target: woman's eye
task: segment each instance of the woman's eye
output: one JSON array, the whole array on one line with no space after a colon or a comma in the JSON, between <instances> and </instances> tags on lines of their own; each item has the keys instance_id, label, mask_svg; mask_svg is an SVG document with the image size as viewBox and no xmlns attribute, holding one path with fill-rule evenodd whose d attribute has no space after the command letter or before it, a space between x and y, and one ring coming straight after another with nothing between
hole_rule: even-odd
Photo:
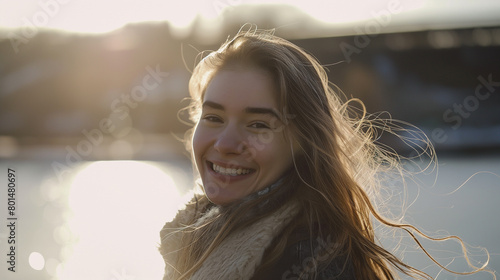
<instances>
[{"instance_id":1,"label":"woman's eye","mask_svg":"<svg viewBox=\"0 0 500 280\"><path fill-rule=\"evenodd\" d=\"M249 126L252 128L263 129L269 129L270 127L265 123L259 122L255 122L257 123L253 123Z\"/></svg>"},{"instance_id":2,"label":"woman's eye","mask_svg":"<svg viewBox=\"0 0 500 280\"><path fill-rule=\"evenodd\" d=\"M216 116L211 115L207 115L202 118L202 120L214 123L218 123L222 122L222 119Z\"/></svg>"}]
</instances>

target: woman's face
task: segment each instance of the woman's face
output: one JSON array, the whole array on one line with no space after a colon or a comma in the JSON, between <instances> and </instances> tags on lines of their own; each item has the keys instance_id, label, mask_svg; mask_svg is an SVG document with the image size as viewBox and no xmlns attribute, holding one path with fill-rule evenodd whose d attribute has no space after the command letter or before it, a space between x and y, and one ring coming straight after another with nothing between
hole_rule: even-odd
<instances>
[{"instance_id":1,"label":"woman's face","mask_svg":"<svg viewBox=\"0 0 500 280\"><path fill-rule=\"evenodd\" d=\"M197 168L200 174L207 197L214 203L222 205L233 202L259 190L266 188L279 179L292 165L292 155L289 137L285 137L285 122L281 120L275 98L276 94L271 77L267 72L252 68L238 68L219 71L212 80L206 90L203 100L201 117L195 129L193 140L193 150Z\"/></svg>"}]
</instances>

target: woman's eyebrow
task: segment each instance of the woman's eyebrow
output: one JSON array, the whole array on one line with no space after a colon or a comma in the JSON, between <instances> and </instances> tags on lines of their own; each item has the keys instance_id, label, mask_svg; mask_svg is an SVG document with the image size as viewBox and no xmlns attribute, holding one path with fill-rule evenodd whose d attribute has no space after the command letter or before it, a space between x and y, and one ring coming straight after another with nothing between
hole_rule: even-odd
<instances>
[{"instance_id":1,"label":"woman's eyebrow","mask_svg":"<svg viewBox=\"0 0 500 280\"><path fill-rule=\"evenodd\" d=\"M246 113L255 114L265 114L270 115L278 119L279 120L281 120L278 113L277 114L276 110L270 108L256 107L248 107L244 109Z\"/></svg>"},{"instance_id":2,"label":"woman's eyebrow","mask_svg":"<svg viewBox=\"0 0 500 280\"><path fill-rule=\"evenodd\" d=\"M204 101L202 105L203 108L208 107L219 110L225 110L224 106L218 103L211 101Z\"/></svg>"},{"instance_id":3,"label":"woman's eyebrow","mask_svg":"<svg viewBox=\"0 0 500 280\"><path fill-rule=\"evenodd\" d=\"M281 121L281 119L275 109L262 107L246 107L244 111L248 114L260 114L271 115L271 116L276 118ZM225 111L225 107L221 104L211 101L203 101L202 108L209 107L213 109Z\"/></svg>"}]
</instances>

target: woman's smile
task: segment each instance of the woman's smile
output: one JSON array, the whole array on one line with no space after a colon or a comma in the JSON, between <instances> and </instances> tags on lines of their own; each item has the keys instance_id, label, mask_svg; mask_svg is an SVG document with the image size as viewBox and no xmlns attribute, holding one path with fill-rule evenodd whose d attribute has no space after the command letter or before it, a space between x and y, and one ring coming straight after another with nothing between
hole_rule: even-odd
<instances>
[{"instance_id":1,"label":"woman's smile","mask_svg":"<svg viewBox=\"0 0 500 280\"><path fill-rule=\"evenodd\" d=\"M292 157L291 146L283 128L283 123L279 118L275 88L268 72L247 66L240 66L221 71L214 76L204 95L201 115L193 136L193 149L198 170L208 198L214 203L223 205L239 200L250 194L269 186L279 179L292 165Z\"/></svg>"},{"instance_id":2,"label":"woman's smile","mask_svg":"<svg viewBox=\"0 0 500 280\"><path fill-rule=\"evenodd\" d=\"M208 163L212 170L213 171L219 174L229 176L235 177L236 176L246 175L255 171L252 169L250 169L242 167L236 167L238 166L232 167L224 167L215 163L211 162L208 162Z\"/></svg>"},{"instance_id":3,"label":"woman's smile","mask_svg":"<svg viewBox=\"0 0 500 280\"><path fill-rule=\"evenodd\" d=\"M216 180L220 181L218 186L222 188L227 187L231 183L242 180L247 179L253 175L254 175L256 170L254 169L239 167L233 165L229 165L217 164L207 160L207 169L209 172L210 176L214 177ZM228 167L222 167L226 165Z\"/></svg>"}]
</instances>

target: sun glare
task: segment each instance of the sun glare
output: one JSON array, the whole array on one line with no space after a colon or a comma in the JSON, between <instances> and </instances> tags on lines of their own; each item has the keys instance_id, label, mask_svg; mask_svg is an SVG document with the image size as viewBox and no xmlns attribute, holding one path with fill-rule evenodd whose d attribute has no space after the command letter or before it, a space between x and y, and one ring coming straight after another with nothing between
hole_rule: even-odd
<instances>
[{"instance_id":1,"label":"sun glare","mask_svg":"<svg viewBox=\"0 0 500 280\"><path fill-rule=\"evenodd\" d=\"M62 251L67 257L57 270L58 279L76 280L81 279L162 279L164 263L157 249L159 241L159 231L165 222L173 217L180 202L179 193L172 178L152 163L129 161L104 161L92 163L85 167L76 175L71 187L68 200L72 217L57 235L63 238L73 238L76 242L65 247Z\"/></svg>"},{"instance_id":2,"label":"sun glare","mask_svg":"<svg viewBox=\"0 0 500 280\"><path fill-rule=\"evenodd\" d=\"M369 0L351 1L312 1L314 2L296 0L298 1L294 1L286 2L294 5L316 19L325 23L344 24L363 21L383 16L384 17L392 17L391 11L397 11L396 14L398 14L420 9L424 8L426 0L398 1L400 0L378 1ZM391 21L391 19L389 18L383 20Z\"/></svg>"},{"instance_id":3,"label":"sun glare","mask_svg":"<svg viewBox=\"0 0 500 280\"><path fill-rule=\"evenodd\" d=\"M129 23L159 21L167 21L175 28L187 28L195 18L198 12L197 6L190 1L170 1L146 0L138 2L113 0L107 1L83 1L73 0L33 1L27 0L4 3L0 3L4 7L0 11L0 27L17 28L15 27L44 28L82 33L106 33L117 29Z\"/></svg>"},{"instance_id":4,"label":"sun glare","mask_svg":"<svg viewBox=\"0 0 500 280\"><path fill-rule=\"evenodd\" d=\"M93 1L63 0L41 1L23 0L25 1L11 1L7 3L2 3L4 9L0 10L0 26L7 27L46 28L83 33L103 33L115 30L129 23L159 21L168 21L173 28L172 32L183 32L189 29L194 20L198 16L212 23L220 21L226 11L241 5L275 4L292 5L300 9L320 21L327 23L350 23L365 20L374 17L374 13L388 9L390 5L396 4L401 6L401 11L409 11L421 8L426 5L424 0L408 1L393 0L389 1L376 1L368 0L352 2L346 1L310 1L294 0L290 1L278 0L212 0L174 1L145 0L139 2L127 0Z\"/></svg>"}]
</instances>

